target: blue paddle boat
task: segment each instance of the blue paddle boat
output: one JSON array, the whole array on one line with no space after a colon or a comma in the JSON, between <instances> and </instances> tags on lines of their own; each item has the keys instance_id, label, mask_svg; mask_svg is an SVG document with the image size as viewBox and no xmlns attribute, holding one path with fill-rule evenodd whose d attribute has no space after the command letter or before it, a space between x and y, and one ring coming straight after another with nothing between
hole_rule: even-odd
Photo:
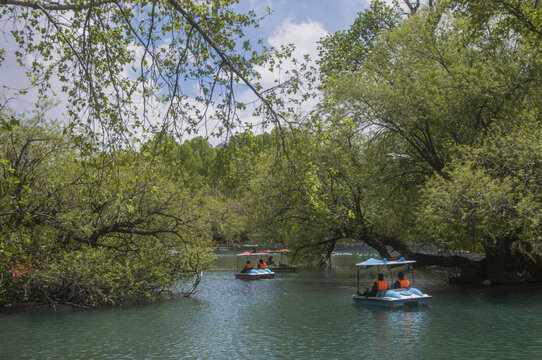
<instances>
[{"instance_id":1,"label":"blue paddle boat","mask_svg":"<svg viewBox=\"0 0 542 360\"><path fill-rule=\"evenodd\" d=\"M372 258L360 263L356 264L357 270L357 292L352 297L355 303L371 305L392 308L398 308L406 306L426 306L430 304L431 296L423 293L419 290L411 286L403 288L396 288L384 290L380 290L377 294L370 294L368 289L363 293L360 292L360 269L368 269L376 267L379 274L384 267L389 270L390 275L393 285L394 279L393 274L393 270L401 267L405 267L410 270L412 282L414 282L413 264L416 262L412 260L406 260L402 257L396 261L388 261L385 259L379 260Z\"/></svg>"},{"instance_id":2,"label":"blue paddle boat","mask_svg":"<svg viewBox=\"0 0 542 360\"><path fill-rule=\"evenodd\" d=\"M275 277L275 273L268 269L256 269L257 264L253 264L254 268L250 269L246 269L239 271L239 258L246 257L247 261L252 257L261 257L266 254L251 251L247 251L237 255L237 264L236 271L235 275L236 279L252 280L267 279L271 279Z\"/></svg>"}]
</instances>

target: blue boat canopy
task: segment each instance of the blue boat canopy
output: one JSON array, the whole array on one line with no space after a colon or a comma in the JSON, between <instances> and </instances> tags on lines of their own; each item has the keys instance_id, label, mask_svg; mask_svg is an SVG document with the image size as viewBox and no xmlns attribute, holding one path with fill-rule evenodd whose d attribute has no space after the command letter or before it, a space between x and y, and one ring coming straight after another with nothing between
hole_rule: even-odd
<instances>
[{"instance_id":1,"label":"blue boat canopy","mask_svg":"<svg viewBox=\"0 0 542 360\"><path fill-rule=\"evenodd\" d=\"M370 258L360 263L356 264L356 266L360 266L366 268L376 266L389 266L391 267L398 266L415 263L417 261L411 260L405 260L402 256L399 260L393 261L388 261L385 257L381 260Z\"/></svg>"}]
</instances>

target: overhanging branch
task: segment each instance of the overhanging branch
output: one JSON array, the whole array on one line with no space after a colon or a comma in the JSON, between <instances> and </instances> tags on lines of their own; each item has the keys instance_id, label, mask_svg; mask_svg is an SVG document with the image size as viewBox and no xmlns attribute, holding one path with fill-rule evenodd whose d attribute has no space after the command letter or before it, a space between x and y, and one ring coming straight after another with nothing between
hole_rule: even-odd
<instances>
[{"instance_id":1,"label":"overhanging branch","mask_svg":"<svg viewBox=\"0 0 542 360\"><path fill-rule=\"evenodd\" d=\"M113 4L118 2L115 0L105 0L89 1L88 3L84 3L76 5L72 4L65 4L55 3L47 1L30 1L8 0L0 0L0 5L7 6L15 6L34 9L37 10L41 10L43 9L53 11L69 11L82 10L87 9L93 7L97 7L106 4Z\"/></svg>"}]
</instances>

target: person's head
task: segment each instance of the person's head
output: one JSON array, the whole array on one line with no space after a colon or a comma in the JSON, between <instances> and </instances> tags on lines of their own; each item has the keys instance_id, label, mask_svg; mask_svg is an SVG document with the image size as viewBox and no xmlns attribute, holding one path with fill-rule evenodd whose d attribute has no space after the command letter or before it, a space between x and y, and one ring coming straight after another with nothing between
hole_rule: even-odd
<instances>
[{"instance_id":1,"label":"person's head","mask_svg":"<svg viewBox=\"0 0 542 360\"><path fill-rule=\"evenodd\" d=\"M247 260L247 264L250 264L250 260Z\"/></svg>"},{"instance_id":2,"label":"person's head","mask_svg":"<svg viewBox=\"0 0 542 360\"><path fill-rule=\"evenodd\" d=\"M378 279L379 281L383 281L384 279L384 277L382 273L379 273L378 275Z\"/></svg>"},{"instance_id":3,"label":"person's head","mask_svg":"<svg viewBox=\"0 0 542 360\"><path fill-rule=\"evenodd\" d=\"M401 280L405 279L404 278L404 273L403 272L399 272L398 274L398 278Z\"/></svg>"},{"instance_id":4,"label":"person's head","mask_svg":"<svg viewBox=\"0 0 542 360\"><path fill-rule=\"evenodd\" d=\"M269 256L269 260L272 260L274 258L271 256Z\"/></svg>"},{"instance_id":5,"label":"person's head","mask_svg":"<svg viewBox=\"0 0 542 360\"><path fill-rule=\"evenodd\" d=\"M263 263L263 260L261 259L260 258L259 263Z\"/></svg>"}]
</instances>

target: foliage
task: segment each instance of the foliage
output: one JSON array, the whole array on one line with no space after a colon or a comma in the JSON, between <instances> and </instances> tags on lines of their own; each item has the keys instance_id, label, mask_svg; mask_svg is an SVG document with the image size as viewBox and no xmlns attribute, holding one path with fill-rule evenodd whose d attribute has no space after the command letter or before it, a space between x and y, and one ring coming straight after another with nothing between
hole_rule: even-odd
<instances>
[{"instance_id":1,"label":"foliage","mask_svg":"<svg viewBox=\"0 0 542 360\"><path fill-rule=\"evenodd\" d=\"M383 144L371 142L366 135L357 131L350 120L345 120L322 128L318 131L312 131L313 126L302 127L289 137L287 152L292 156L271 159L262 164L259 175L251 183L252 193L248 196L251 221L258 230L255 235L262 241L280 242L299 251L297 255L330 254L338 242L366 242L388 256L384 240L399 233L403 221L409 221L408 205L416 192L398 191L405 179L393 177L398 163L395 159L381 154ZM388 192L382 192L388 186ZM274 234L270 240L269 233Z\"/></svg>"},{"instance_id":2,"label":"foliage","mask_svg":"<svg viewBox=\"0 0 542 360\"><path fill-rule=\"evenodd\" d=\"M324 38L320 42L320 57L319 61L320 70L324 75L329 76L346 72L354 72L363 67L366 60L375 45L378 41L378 37L381 32L385 32L397 26L400 21L400 15L396 7L391 7L382 1L372 1L369 8L360 13L348 30L343 31L339 31Z\"/></svg>"},{"instance_id":3,"label":"foliage","mask_svg":"<svg viewBox=\"0 0 542 360\"><path fill-rule=\"evenodd\" d=\"M69 116L74 133L85 132L99 142L106 140L113 143L126 142L134 134L151 134L166 130L182 135L196 132L212 118L215 125L206 135L230 134L232 128L239 125L239 111L245 109L246 104L237 100L234 93L239 84L247 85L277 122L278 115L273 108L274 91L263 94L257 82L260 76L256 68L265 64L270 67L281 65L269 57L273 52L261 43L253 44L245 36L245 29L258 26L259 19L253 11L243 14L236 12L237 0L207 0L198 2L182 0L136 1L104 1L68 0L59 2L0 0L0 18L4 31L9 33L18 44L17 61L26 69L33 86L38 87L41 98L56 97L58 89L52 87L58 81L69 102ZM284 54L275 53L279 59L283 56L289 56L289 50L284 48Z\"/></svg>"},{"instance_id":4,"label":"foliage","mask_svg":"<svg viewBox=\"0 0 542 360\"><path fill-rule=\"evenodd\" d=\"M332 251L338 239L364 241L378 250L383 257L388 255L387 244L405 255L415 256L407 245L410 241L445 243L448 248L461 248L484 252L488 255L510 256L510 242L538 245L540 186L520 187L517 173L509 178L491 173L497 169L511 169L514 161L536 164L541 149L533 144L535 138L525 137L540 120L541 58L531 39L531 31L504 32L499 13L492 13L493 21L477 23L465 13L469 7L457 8L457 2L431 3L429 7L416 8L411 15L389 27L367 27L375 32L369 37L358 39L356 23L350 30L332 35L323 41L323 89L325 98L307 123L300 125L288 135L286 155L263 166L261 176L254 180L253 209L254 220L283 241L297 248L320 254ZM382 14L373 9L358 16L357 25ZM489 161L491 154L501 154L512 151L507 158L492 158L492 167L479 165L477 161ZM532 151L529 155L511 150L526 143ZM358 49L364 54L351 59L349 52ZM465 198L466 206L451 200ZM426 199L422 207L420 193ZM502 210L499 216L495 215L496 208Z\"/></svg>"},{"instance_id":5,"label":"foliage","mask_svg":"<svg viewBox=\"0 0 542 360\"><path fill-rule=\"evenodd\" d=\"M514 114L523 110L526 101L533 97L539 85L537 80L540 69L537 63L524 64L530 51L509 39L495 39L490 32L484 36L471 39L461 21L450 18L436 30L430 22L431 16L424 17L419 13L406 20L399 29L392 30L383 35L364 66L355 76L345 75L331 80L327 85L329 97L329 107L339 116L351 118L357 127L371 130L376 137L399 136L403 141L393 153L408 156L414 166L429 174L434 171L440 172L452 155L455 144L472 144L479 143L491 124L514 121Z\"/></svg>"},{"instance_id":6,"label":"foliage","mask_svg":"<svg viewBox=\"0 0 542 360\"><path fill-rule=\"evenodd\" d=\"M495 127L514 127L522 125L524 117L539 108L538 93L540 86L540 58L532 48L520 42L517 37L502 33L494 24L479 24L485 31L474 33L470 31L472 24L464 20L463 14L441 7L423 9L403 21L396 27L379 34L364 62L355 73L332 75L325 85L327 101L320 109L321 118L336 121L347 118L360 133L364 131L371 144L364 156L370 156L368 170L374 173L381 189L373 192L374 200L383 205L379 212L381 219L376 218L372 220L384 224L395 218L401 222L397 224L403 231L395 234L405 238L413 217L412 212L416 207L416 194L429 178L440 173L449 162L458 157L458 146L480 146ZM411 201L402 203L406 208L383 200L397 197L398 194ZM378 200L378 191L382 200Z\"/></svg>"},{"instance_id":7,"label":"foliage","mask_svg":"<svg viewBox=\"0 0 542 360\"><path fill-rule=\"evenodd\" d=\"M181 183L192 192L200 194L203 207L212 209L209 218L213 239L222 244L231 244L246 241L249 234L247 222L247 211L245 201L249 181L255 174L265 151L273 145L272 135L268 133L254 136L250 131L232 136L227 143L213 148L205 138L197 137L185 141L179 145L172 137L162 134L158 135L151 141L145 144L142 153L155 154L154 160L167 165Z\"/></svg>"},{"instance_id":8,"label":"foliage","mask_svg":"<svg viewBox=\"0 0 542 360\"><path fill-rule=\"evenodd\" d=\"M411 2L405 1L411 16L401 17L398 10L375 0L367 11L361 12L351 28L321 39L320 75L306 74L306 78L321 78L322 100L310 115L289 117L287 131L280 123L295 103L274 91L262 92L257 83L256 65L278 66L291 49L271 60L265 47L259 52L243 39L243 28L258 25L254 13L243 15L232 10L237 1L71 2L59 3L0 0L2 21L14 23L13 34L21 49L18 58L22 65L26 56L39 54L29 73L45 95L54 76L58 76L70 98L71 126L63 132L57 125L1 113L0 152L1 181L0 186L0 304L28 301L75 304L86 307L125 301L131 298L151 299L175 287L181 278L197 276L191 294L212 261L215 241L233 243L248 240L263 243L280 243L298 250L298 255L331 254L338 241L364 241L388 257L388 245L406 255L411 241L431 242L451 250L462 249L480 252L500 261L531 259L533 274L541 261L532 250L539 248L541 211L540 138L542 59L540 55L540 8L537 2L494 0L489 8L480 1ZM244 106L232 95L239 83L247 84L265 106L257 113L278 126L269 134L255 135L249 131L228 137L228 141L214 148L204 137L193 137L179 144L177 135L191 133L211 117L221 120L216 132L230 135ZM131 134L149 129L152 135L137 151L121 145ZM302 76L299 69L283 94L296 95ZM109 137L117 146L107 148L97 135ZM143 98L143 114L135 102L136 95ZM524 257L513 257L514 245ZM69 15L71 26L63 22Z\"/></svg>"},{"instance_id":9,"label":"foliage","mask_svg":"<svg viewBox=\"0 0 542 360\"><path fill-rule=\"evenodd\" d=\"M442 246L451 249L482 250L488 254L498 253L504 244L519 241L530 244L531 248L537 248L541 240L540 226L542 217L542 166L539 159L542 149L540 141L541 131L540 123L531 123L488 139L484 146L477 148L467 147L463 149L461 158L451 163L445 173L446 177L438 176L430 180L424 192L424 199L420 214L420 226L424 229L423 234Z\"/></svg>"},{"instance_id":10,"label":"foliage","mask_svg":"<svg viewBox=\"0 0 542 360\"><path fill-rule=\"evenodd\" d=\"M242 199L248 188L247 184L257 173L260 163L265 160L265 156L273 156L273 153L277 153L277 139L280 135L276 129L269 133L264 133L259 135L255 135L251 132L246 132L235 135L230 138L228 143L223 145L219 151L215 171L215 178L223 192L233 198Z\"/></svg>"},{"instance_id":11,"label":"foliage","mask_svg":"<svg viewBox=\"0 0 542 360\"><path fill-rule=\"evenodd\" d=\"M502 0L498 0L482 1L478 0L472 1L459 0L450 2L456 5L456 9L461 12L470 19L473 29L481 29L483 25L489 22L494 24L501 34L507 34L513 31L520 35L523 40L539 48L542 40L542 5L538 1L522 0L518 1Z\"/></svg>"},{"instance_id":12,"label":"foliage","mask_svg":"<svg viewBox=\"0 0 542 360\"><path fill-rule=\"evenodd\" d=\"M152 155L126 151L110 154L103 153L90 157L82 157L53 125L50 129L39 119L14 124L5 122L1 138L2 190L1 196L2 210L0 218L1 240L2 304L27 301L74 304L85 307L124 301L133 298L152 298L173 288L181 277L190 277L208 268L213 258L209 208L204 206L198 194L188 192L176 179L167 164L151 161ZM11 276L13 265L30 267L21 277Z\"/></svg>"}]
</instances>

